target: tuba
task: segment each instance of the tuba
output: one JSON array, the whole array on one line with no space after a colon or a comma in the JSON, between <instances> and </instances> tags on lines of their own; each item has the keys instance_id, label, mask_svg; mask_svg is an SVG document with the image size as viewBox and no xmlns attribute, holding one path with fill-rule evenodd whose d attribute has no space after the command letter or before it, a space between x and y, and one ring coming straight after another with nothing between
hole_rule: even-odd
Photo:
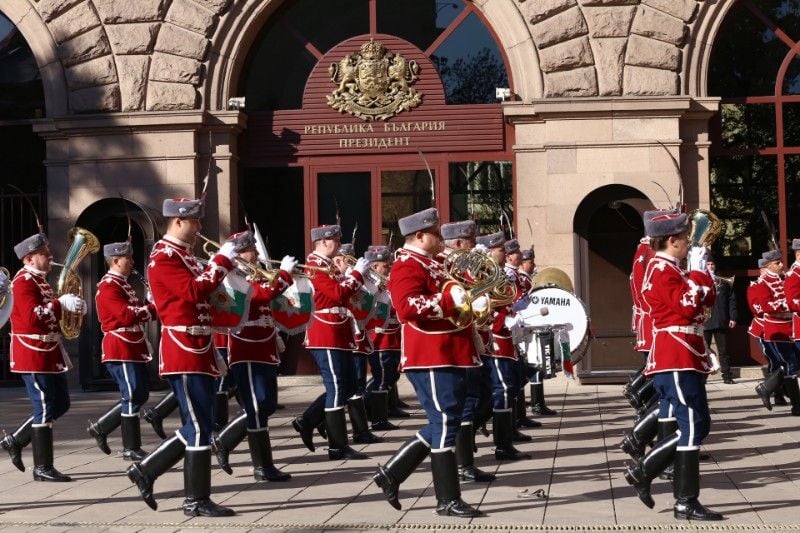
<instances>
[{"instance_id":1,"label":"tuba","mask_svg":"<svg viewBox=\"0 0 800 533\"><path fill-rule=\"evenodd\" d=\"M70 293L82 297L82 290L81 281L75 271L78 265L87 255L100 251L100 243L96 236L87 230L75 226L68 232L68 239L70 243L57 284L57 297ZM75 339L79 335L83 319L83 313L63 310L61 319L59 323L64 339Z\"/></svg>"},{"instance_id":2,"label":"tuba","mask_svg":"<svg viewBox=\"0 0 800 533\"><path fill-rule=\"evenodd\" d=\"M0 296L0 328L3 327L10 317L13 305L13 296L9 289L7 294ZM6 276L9 281L11 281L11 276L8 270L4 267L0 267L0 271Z\"/></svg>"},{"instance_id":3,"label":"tuba","mask_svg":"<svg viewBox=\"0 0 800 533\"><path fill-rule=\"evenodd\" d=\"M710 211L702 209L697 209L689 213L690 227L689 241L691 247L696 247L701 246L709 249L722 232L723 228L722 223L719 218Z\"/></svg>"}]
</instances>

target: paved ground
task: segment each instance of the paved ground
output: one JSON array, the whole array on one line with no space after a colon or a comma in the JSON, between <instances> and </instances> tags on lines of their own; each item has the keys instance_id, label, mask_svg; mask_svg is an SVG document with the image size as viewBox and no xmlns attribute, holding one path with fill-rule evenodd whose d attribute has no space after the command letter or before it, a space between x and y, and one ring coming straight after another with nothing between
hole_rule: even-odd
<instances>
[{"instance_id":1,"label":"paved ground","mask_svg":"<svg viewBox=\"0 0 800 533\"><path fill-rule=\"evenodd\" d=\"M697 524L677 523L671 515L671 485L661 480L654 485L656 508L652 511L643 506L621 476L626 456L616 448L633 415L621 398L619 385L584 386L558 378L545 384L551 407L558 409L559 415L545 419L543 428L529 431L536 439L519 447L533 453L533 460L498 464L493 457L490 440L479 436L478 465L499 475L496 483L463 485L463 499L485 510L486 516L469 521L437 517L433 512L435 502L428 461L407 481L401 489L402 512L390 507L370 479L377 463L382 462L423 423L421 410L401 423L401 430L385 433L386 443L360 447L370 454L370 461L329 462L320 438L316 454L305 450L288 422L321 388L306 380L285 379L281 386L281 402L287 406L270 421L276 463L294 476L288 483L255 483L249 470L249 455L245 446L232 455L233 477L215 467L212 479L214 499L235 509L238 515L227 519L188 519L180 512L182 476L179 468L164 475L156 484L159 512L147 508L123 472L126 466L120 455L104 456L85 433L86 422L114 402L113 394L74 392L72 410L55 426L57 467L76 478L72 484L33 483L30 474L17 471L4 456L0 460L0 529L16 531L174 531L202 528L221 531L368 530L490 530L617 531L722 530L800 531L797 507L800 502L797 419L786 415L787 407L766 412L753 393L753 380L741 380L735 385L709 384L714 423L705 448L712 458L702 464L702 501L727 516L723 523ZM0 390L0 426L10 431L27 413L27 402L21 389ZM151 449L159 442L146 423L143 427L145 449ZM403 380L402 396L410 402L414 392ZM116 453L121 447L117 434L109 442ZM31 466L30 450L25 450L24 461ZM534 495L540 488L547 497Z\"/></svg>"}]
</instances>

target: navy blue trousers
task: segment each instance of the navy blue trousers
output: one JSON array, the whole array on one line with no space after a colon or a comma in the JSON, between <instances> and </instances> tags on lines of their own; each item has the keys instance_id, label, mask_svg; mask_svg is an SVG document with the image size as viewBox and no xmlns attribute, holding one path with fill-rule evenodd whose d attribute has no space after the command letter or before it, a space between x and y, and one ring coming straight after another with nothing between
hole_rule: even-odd
<instances>
[{"instance_id":1,"label":"navy blue trousers","mask_svg":"<svg viewBox=\"0 0 800 533\"><path fill-rule=\"evenodd\" d=\"M268 427L268 418L275 412L277 405L277 365L252 362L241 362L230 366L230 372L237 387L247 416L248 429L255 430Z\"/></svg>"},{"instance_id":2,"label":"navy blue trousers","mask_svg":"<svg viewBox=\"0 0 800 533\"><path fill-rule=\"evenodd\" d=\"M199 374L176 374L165 376L179 403L183 425L178 431L179 436L185 443L188 448L203 448L210 445L213 422L214 379L211 375Z\"/></svg>"},{"instance_id":3,"label":"navy blue trousers","mask_svg":"<svg viewBox=\"0 0 800 533\"><path fill-rule=\"evenodd\" d=\"M798 372L798 348L794 342L765 342L770 345L776 358L781 361L786 373L786 377L796 377Z\"/></svg>"},{"instance_id":4,"label":"navy blue trousers","mask_svg":"<svg viewBox=\"0 0 800 533\"><path fill-rule=\"evenodd\" d=\"M680 435L678 446L679 451L698 449L710 430L710 415L705 385L706 381L706 375L693 371L674 371L654 374L652 378L661 399L666 401L671 406L678 424Z\"/></svg>"},{"instance_id":5,"label":"navy blue trousers","mask_svg":"<svg viewBox=\"0 0 800 533\"><path fill-rule=\"evenodd\" d=\"M149 377L146 363L122 362L109 362L104 364L109 373L115 381L120 391L121 397L122 415L133 415L138 414L142 406L146 403L149 398Z\"/></svg>"},{"instance_id":6,"label":"navy blue trousers","mask_svg":"<svg viewBox=\"0 0 800 533\"><path fill-rule=\"evenodd\" d=\"M376 351L369 355L369 363L372 374L372 380L369 387L369 391L388 391L399 379L399 374L400 350L382 350Z\"/></svg>"},{"instance_id":7,"label":"navy blue trousers","mask_svg":"<svg viewBox=\"0 0 800 533\"><path fill-rule=\"evenodd\" d=\"M464 405L466 372L464 368L445 367L430 369L408 370L404 372L414 388L421 405L426 412L428 424L422 427L417 434L418 438L430 446L432 450L446 450L454 448L457 434L460 424Z\"/></svg>"},{"instance_id":8,"label":"navy blue trousers","mask_svg":"<svg viewBox=\"0 0 800 533\"><path fill-rule=\"evenodd\" d=\"M490 400L492 393L491 378L489 369L484 366L479 367L467 368L465 378L465 397L464 406L462 414L462 424L474 422L476 414L480 411L482 405L486 405Z\"/></svg>"},{"instance_id":9,"label":"navy blue trousers","mask_svg":"<svg viewBox=\"0 0 800 533\"><path fill-rule=\"evenodd\" d=\"M345 406L348 399L352 397L355 391L355 366L352 352L346 350L326 349L314 349L310 351L318 364L326 392L325 410L332 410Z\"/></svg>"},{"instance_id":10,"label":"navy blue trousers","mask_svg":"<svg viewBox=\"0 0 800 533\"><path fill-rule=\"evenodd\" d=\"M354 396L365 396L367 392L367 372L368 356L361 354L353 353L354 389Z\"/></svg>"},{"instance_id":11,"label":"navy blue trousers","mask_svg":"<svg viewBox=\"0 0 800 533\"><path fill-rule=\"evenodd\" d=\"M513 359L498 357L482 356L484 367L488 368L490 375L492 391L492 406L494 411L509 411L515 403L519 390L517 374L517 363Z\"/></svg>"},{"instance_id":12,"label":"navy blue trousers","mask_svg":"<svg viewBox=\"0 0 800 533\"><path fill-rule=\"evenodd\" d=\"M20 375L25 384L27 393L32 406L33 426L39 426L49 424L56 420L68 411L71 405L66 373L51 374L47 373L25 373Z\"/></svg>"}]
</instances>

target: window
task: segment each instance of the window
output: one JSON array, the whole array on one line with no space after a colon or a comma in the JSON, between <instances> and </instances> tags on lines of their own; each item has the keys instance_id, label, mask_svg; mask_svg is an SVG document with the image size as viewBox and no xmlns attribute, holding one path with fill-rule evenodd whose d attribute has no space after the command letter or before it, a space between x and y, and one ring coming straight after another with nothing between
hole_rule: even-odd
<instances>
[{"instance_id":1,"label":"window","mask_svg":"<svg viewBox=\"0 0 800 533\"><path fill-rule=\"evenodd\" d=\"M0 12L0 120L9 119L38 118L44 116L44 92L38 67L30 48L18 30L9 19Z\"/></svg>"},{"instance_id":2,"label":"window","mask_svg":"<svg viewBox=\"0 0 800 533\"><path fill-rule=\"evenodd\" d=\"M471 219L477 222L480 232L485 234L507 229L508 221L513 220L512 174L510 161L479 161L475 162L467 162L449 163L450 181L450 220L464 220ZM504 222L500 223L503 216Z\"/></svg>"}]
</instances>

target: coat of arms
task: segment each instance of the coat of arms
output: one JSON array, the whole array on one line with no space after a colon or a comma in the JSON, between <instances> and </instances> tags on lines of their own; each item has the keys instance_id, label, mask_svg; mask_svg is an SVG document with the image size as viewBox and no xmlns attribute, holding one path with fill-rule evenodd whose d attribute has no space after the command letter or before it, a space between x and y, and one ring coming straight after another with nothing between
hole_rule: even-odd
<instances>
[{"instance_id":1,"label":"coat of arms","mask_svg":"<svg viewBox=\"0 0 800 533\"><path fill-rule=\"evenodd\" d=\"M415 61L406 59L398 54L388 52L383 44L371 40L361 45L360 52L345 56L338 64L332 64L329 68L330 79L339 86L327 99L328 105L337 111L349 113L366 121L385 120L405 110L412 109L420 104L422 100L421 94L409 86L418 78L419 66Z\"/></svg>"}]
</instances>

